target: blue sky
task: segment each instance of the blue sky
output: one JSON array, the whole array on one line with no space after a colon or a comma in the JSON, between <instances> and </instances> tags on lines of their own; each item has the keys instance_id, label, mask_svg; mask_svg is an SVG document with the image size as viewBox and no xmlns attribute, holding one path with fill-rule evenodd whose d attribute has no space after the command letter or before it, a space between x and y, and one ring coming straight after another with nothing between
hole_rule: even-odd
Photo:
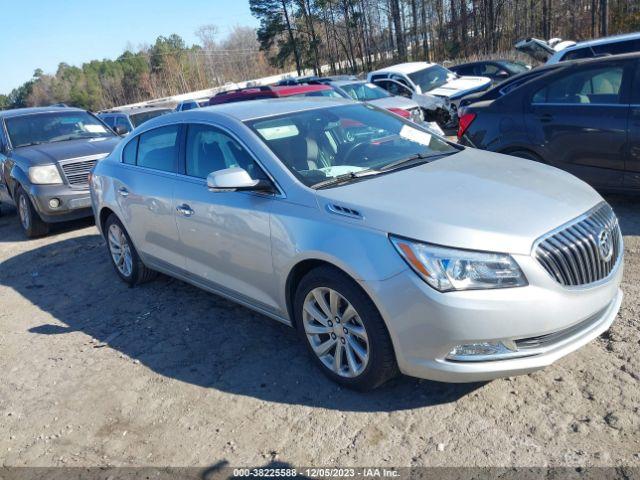
<instances>
[{"instance_id":1,"label":"blue sky","mask_svg":"<svg viewBox=\"0 0 640 480\"><path fill-rule=\"evenodd\" d=\"M213 24L218 25L222 37L235 25L257 26L257 20L250 15L248 0L108 0L104 1L88 0L1 0L2 20L2 40L0 44L0 93L6 93L30 79L35 68L42 68L45 73L54 73L60 61L75 65L94 59L115 58L130 44L136 47L143 43L152 44L158 36L178 33L189 45L198 41L194 33L199 26Z\"/></svg>"}]
</instances>

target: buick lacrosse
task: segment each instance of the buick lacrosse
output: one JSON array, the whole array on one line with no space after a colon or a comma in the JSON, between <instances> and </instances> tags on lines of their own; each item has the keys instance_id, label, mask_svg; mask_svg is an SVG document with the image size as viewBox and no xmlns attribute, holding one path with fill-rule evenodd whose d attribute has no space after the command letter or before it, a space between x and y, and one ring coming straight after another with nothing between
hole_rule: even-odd
<instances>
[{"instance_id":1,"label":"buick lacrosse","mask_svg":"<svg viewBox=\"0 0 640 480\"><path fill-rule=\"evenodd\" d=\"M477 381L526 373L542 368L585 344L609 328L622 301L623 244L618 222L610 206L588 185L567 173L535 162L457 146L404 119L370 105L339 99L292 98L234 103L157 117L134 130L110 155L96 166L90 180L94 213L117 274L129 285L148 281L159 271L223 296L294 327L320 369L336 382L359 389L374 388L399 373L448 382Z\"/></svg>"}]
</instances>

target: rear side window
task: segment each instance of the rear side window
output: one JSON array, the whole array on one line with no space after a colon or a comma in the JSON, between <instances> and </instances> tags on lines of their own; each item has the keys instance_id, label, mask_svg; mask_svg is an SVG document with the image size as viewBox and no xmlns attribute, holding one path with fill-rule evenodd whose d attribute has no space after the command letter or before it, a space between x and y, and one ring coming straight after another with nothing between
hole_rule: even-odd
<instances>
[{"instance_id":1,"label":"rear side window","mask_svg":"<svg viewBox=\"0 0 640 480\"><path fill-rule=\"evenodd\" d=\"M169 126L161 127L144 133L139 136L137 156L137 165L143 167L168 172L174 172L177 159L180 125L171 125Z\"/></svg>"},{"instance_id":2,"label":"rear side window","mask_svg":"<svg viewBox=\"0 0 640 480\"><path fill-rule=\"evenodd\" d=\"M624 70L622 66L611 66L573 72L548 84L547 86L536 92L533 98L533 103L592 104L619 104Z\"/></svg>"},{"instance_id":3,"label":"rear side window","mask_svg":"<svg viewBox=\"0 0 640 480\"><path fill-rule=\"evenodd\" d=\"M636 39L619 42L610 43L599 45L593 46L593 51L598 55L604 55L608 54L612 55L628 53L640 51L640 39Z\"/></svg>"},{"instance_id":4,"label":"rear side window","mask_svg":"<svg viewBox=\"0 0 640 480\"><path fill-rule=\"evenodd\" d=\"M585 47L567 52L562 58L561 61L575 60L580 59L589 58L593 57L593 53L590 47Z\"/></svg>"},{"instance_id":5,"label":"rear side window","mask_svg":"<svg viewBox=\"0 0 640 480\"><path fill-rule=\"evenodd\" d=\"M138 145L139 137L136 137L126 145L123 150L122 157L122 161L127 164L134 165L136 164L136 160Z\"/></svg>"}]
</instances>

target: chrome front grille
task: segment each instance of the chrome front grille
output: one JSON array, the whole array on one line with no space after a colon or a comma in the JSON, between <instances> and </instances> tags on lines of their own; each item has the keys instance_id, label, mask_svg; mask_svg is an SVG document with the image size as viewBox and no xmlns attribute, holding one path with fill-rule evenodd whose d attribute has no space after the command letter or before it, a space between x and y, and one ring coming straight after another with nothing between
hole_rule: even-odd
<instances>
[{"instance_id":1,"label":"chrome front grille","mask_svg":"<svg viewBox=\"0 0 640 480\"><path fill-rule=\"evenodd\" d=\"M617 218L609 205L603 202L582 216L541 238L536 244L534 254L538 261L557 282L565 286L579 286L592 284L609 276L622 256L622 238Z\"/></svg>"},{"instance_id":2,"label":"chrome front grille","mask_svg":"<svg viewBox=\"0 0 640 480\"><path fill-rule=\"evenodd\" d=\"M76 187L88 187L88 177L90 172L97 163L97 161L105 157L105 154L100 154L86 157L82 157L65 160L60 162L64 175L69 185Z\"/></svg>"}]
</instances>

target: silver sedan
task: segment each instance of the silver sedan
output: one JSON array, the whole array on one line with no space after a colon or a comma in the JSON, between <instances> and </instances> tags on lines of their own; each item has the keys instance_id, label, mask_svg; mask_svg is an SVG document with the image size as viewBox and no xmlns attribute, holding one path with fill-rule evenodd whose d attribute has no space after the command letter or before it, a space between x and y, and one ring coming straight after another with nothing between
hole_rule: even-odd
<instances>
[{"instance_id":1,"label":"silver sedan","mask_svg":"<svg viewBox=\"0 0 640 480\"><path fill-rule=\"evenodd\" d=\"M361 389L374 388L400 372L417 377L454 382L476 381L525 373L541 368L587 343L609 328L621 304L622 236L614 212L590 186L562 171L534 162L456 146L417 125L370 105L339 99L295 98L234 103L163 116L139 126L92 172L91 187L94 212L117 274L128 284L144 283L159 271L228 298L296 328L321 370L340 384Z\"/></svg>"}]
</instances>

